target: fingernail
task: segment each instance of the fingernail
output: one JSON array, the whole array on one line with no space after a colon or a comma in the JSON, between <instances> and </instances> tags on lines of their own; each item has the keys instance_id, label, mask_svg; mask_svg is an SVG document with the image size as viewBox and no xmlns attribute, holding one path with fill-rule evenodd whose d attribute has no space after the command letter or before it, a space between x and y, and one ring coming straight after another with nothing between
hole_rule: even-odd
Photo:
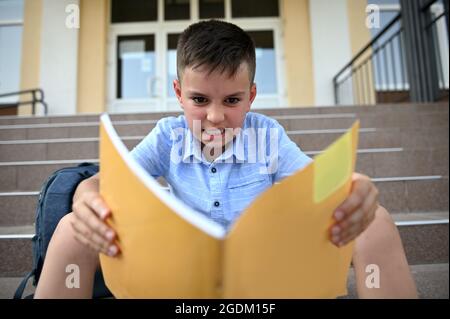
<instances>
[{"instance_id":1,"label":"fingernail","mask_svg":"<svg viewBox=\"0 0 450 319\"><path fill-rule=\"evenodd\" d=\"M107 214L108 214L108 210L106 209L102 209L100 214L102 219L106 218Z\"/></svg>"},{"instance_id":2,"label":"fingernail","mask_svg":"<svg viewBox=\"0 0 450 319\"><path fill-rule=\"evenodd\" d=\"M340 247L342 247L344 244L344 242L339 242L338 245Z\"/></svg>"},{"instance_id":3,"label":"fingernail","mask_svg":"<svg viewBox=\"0 0 450 319\"><path fill-rule=\"evenodd\" d=\"M339 236L333 236L332 238L332 242L336 244L338 243L340 239Z\"/></svg>"},{"instance_id":4,"label":"fingernail","mask_svg":"<svg viewBox=\"0 0 450 319\"><path fill-rule=\"evenodd\" d=\"M106 235L107 239L112 240L114 237L114 232L112 230L108 230L106 233Z\"/></svg>"},{"instance_id":5,"label":"fingernail","mask_svg":"<svg viewBox=\"0 0 450 319\"><path fill-rule=\"evenodd\" d=\"M108 251L108 255L110 256L114 256L117 252L118 250L116 246L113 245L109 247Z\"/></svg>"},{"instance_id":6,"label":"fingernail","mask_svg":"<svg viewBox=\"0 0 450 319\"><path fill-rule=\"evenodd\" d=\"M338 220L338 221L342 219L344 217L344 213L341 211L336 211L334 215L336 220Z\"/></svg>"},{"instance_id":7,"label":"fingernail","mask_svg":"<svg viewBox=\"0 0 450 319\"><path fill-rule=\"evenodd\" d=\"M333 235L337 235L340 231L340 227L338 226L334 226L332 229L332 233Z\"/></svg>"}]
</instances>

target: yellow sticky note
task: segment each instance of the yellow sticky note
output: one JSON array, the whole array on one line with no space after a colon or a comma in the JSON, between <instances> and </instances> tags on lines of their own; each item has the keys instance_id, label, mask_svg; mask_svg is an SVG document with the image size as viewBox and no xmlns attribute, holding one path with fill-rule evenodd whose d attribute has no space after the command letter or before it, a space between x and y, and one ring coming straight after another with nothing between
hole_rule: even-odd
<instances>
[{"instance_id":1,"label":"yellow sticky note","mask_svg":"<svg viewBox=\"0 0 450 319\"><path fill-rule=\"evenodd\" d=\"M193 210L160 188L156 181L133 160L115 132L107 115L101 117L100 136L100 192L112 210L112 218L108 221L118 234L118 241L122 254L116 259L101 254L100 260L106 284L116 297L124 298L333 298L346 293L346 280L352 254L353 243L339 249L329 242L328 233L334 209L347 197L351 183L351 173L354 169L359 123L355 123L347 134L306 167L263 193L245 210L229 232L220 225Z\"/></svg>"},{"instance_id":2,"label":"yellow sticky note","mask_svg":"<svg viewBox=\"0 0 450 319\"><path fill-rule=\"evenodd\" d=\"M350 131L342 136L335 142L327 148L327 151L316 156L314 160L314 200L316 204L322 201L328 196L334 192L346 182L352 173L352 132Z\"/></svg>"}]
</instances>

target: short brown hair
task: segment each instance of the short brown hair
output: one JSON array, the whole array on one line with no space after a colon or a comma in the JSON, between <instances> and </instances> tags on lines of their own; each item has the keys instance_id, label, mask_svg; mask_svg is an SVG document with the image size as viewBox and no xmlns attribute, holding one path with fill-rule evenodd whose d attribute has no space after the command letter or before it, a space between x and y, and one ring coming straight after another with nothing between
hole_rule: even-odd
<instances>
[{"instance_id":1,"label":"short brown hair","mask_svg":"<svg viewBox=\"0 0 450 319\"><path fill-rule=\"evenodd\" d=\"M249 71L250 84L253 84L255 75L256 64L255 59L255 46L252 39L246 32L236 25L227 22L216 20L208 20L193 24L183 31L178 40L177 49L177 75L180 82L184 69L187 67L197 68L201 66L205 66L209 74L216 70L222 73L227 72L230 77L234 76L243 62L247 62Z\"/></svg>"}]
</instances>

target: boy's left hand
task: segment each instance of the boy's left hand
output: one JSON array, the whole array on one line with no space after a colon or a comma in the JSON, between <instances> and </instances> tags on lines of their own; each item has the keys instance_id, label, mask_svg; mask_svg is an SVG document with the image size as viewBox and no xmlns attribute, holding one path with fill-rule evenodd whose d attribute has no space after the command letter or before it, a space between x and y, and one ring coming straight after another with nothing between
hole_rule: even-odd
<instances>
[{"instance_id":1,"label":"boy's left hand","mask_svg":"<svg viewBox=\"0 0 450 319\"><path fill-rule=\"evenodd\" d=\"M333 216L336 222L330 228L331 241L337 246L343 246L354 239L365 230L374 219L375 217L375 213L378 207L378 190L372 182L369 177L358 173L353 173L351 191L349 195L346 199L334 212Z\"/></svg>"}]
</instances>

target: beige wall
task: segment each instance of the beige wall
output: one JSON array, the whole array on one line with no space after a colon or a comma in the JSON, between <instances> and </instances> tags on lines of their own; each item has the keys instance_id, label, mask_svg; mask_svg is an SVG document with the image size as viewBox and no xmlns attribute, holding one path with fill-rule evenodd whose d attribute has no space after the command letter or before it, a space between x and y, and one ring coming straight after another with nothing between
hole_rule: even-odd
<instances>
[{"instance_id":1,"label":"beige wall","mask_svg":"<svg viewBox=\"0 0 450 319\"><path fill-rule=\"evenodd\" d=\"M77 113L98 113L106 111L106 90L107 36L109 12L109 0L80 0L80 17L78 67L78 92L77 99L78 103L77 108Z\"/></svg>"},{"instance_id":2,"label":"beige wall","mask_svg":"<svg viewBox=\"0 0 450 319\"><path fill-rule=\"evenodd\" d=\"M352 56L356 55L371 39L370 30L366 27L365 23L366 19L366 12L367 0L347 0L348 15L349 21L349 30Z\"/></svg>"},{"instance_id":3,"label":"beige wall","mask_svg":"<svg viewBox=\"0 0 450 319\"><path fill-rule=\"evenodd\" d=\"M286 69L286 82L288 101L289 106L314 106L314 82L311 38L309 14L309 0L281 0L282 10L282 15L284 31L285 71Z\"/></svg>"},{"instance_id":4,"label":"beige wall","mask_svg":"<svg viewBox=\"0 0 450 319\"><path fill-rule=\"evenodd\" d=\"M24 5L23 25L22 42L21 73L20 90L39 88L40 82L40 62L41 40L42 16L42 0L25 0ZM18 115L27 115L31 114L31 106L24 106L19 107ZM25 95L20 98L21 101L29 100L31 99L29 95Z\"/></svg>"},{"instance_id":5,"label":"beige wall","mask_svg":"<svg viewBox=\"0 0 450 319\"><path fill-rule=\"evenodd\" d=\"M366 12L367 0L347 0L348 15L349 23L348 22L352 56L353 58L363 47L369 43L371 39L371 35L370 31L366 26L366 19L367 15ZM368 87L372 88L371 92L369 92L369 99L374 102L374 93L373 84L371 80L373 72L368 61L367 67L363 72L369 71L369 76L370 82ZM367 50L365 54L360 57L359 61L362 62L371 54L372 50ZM355 89L355 83L354 86Z\"/></svg>"}]
</instances>

